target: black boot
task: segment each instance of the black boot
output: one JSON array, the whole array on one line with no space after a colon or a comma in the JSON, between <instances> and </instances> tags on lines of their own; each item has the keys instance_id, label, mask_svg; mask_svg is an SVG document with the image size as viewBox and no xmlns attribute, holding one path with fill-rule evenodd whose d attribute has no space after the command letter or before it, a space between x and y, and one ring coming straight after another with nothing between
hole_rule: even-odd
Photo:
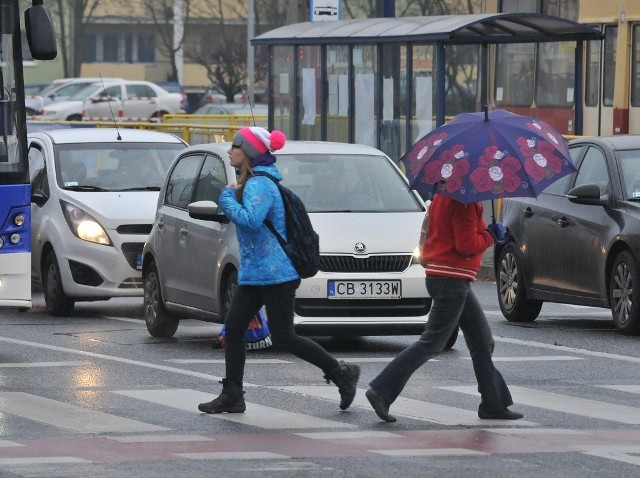
<instances>
[{"instance_id":1,"label":"black boot","mask_svg":"<svg viewBox=\"0 0 640 478\"><path fill-rule=\"evenodd\" d=\"M340 364L329 373L325 375L325 378L329 384L331 380L338 386L341 398L340 407L341 410L346 410L351 404L355 396L357 383L360 373L360 368L356 365L350 364L340 360Z\"/></svg>"},{"instance_id":2,"label":"black boot","mask_svg":"<svg viewBox=\"0 0 640 478\"><path fill-rule=\"evenodd\" d=\"M243 397L244 393L241 387L225 378L220 382L224 385L221 394L212 401L199 404L198 408L201 412L210 413L243 413L246 409L246 405Z\"/></svg>"}]
</instances>

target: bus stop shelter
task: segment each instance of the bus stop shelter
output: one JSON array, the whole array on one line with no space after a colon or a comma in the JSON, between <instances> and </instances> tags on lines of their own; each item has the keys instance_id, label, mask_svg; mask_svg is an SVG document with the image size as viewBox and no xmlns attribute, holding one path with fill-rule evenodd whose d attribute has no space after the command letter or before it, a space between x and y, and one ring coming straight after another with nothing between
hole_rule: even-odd
<instances>
[{"instance_id":1,"label":"bus stop shelter","mask_svg":"<svg viewBox=\"0 0 640 478\"><path fill-rule=\"evenodd\" d=\"M265 47L268 54L267 96L269 105L269 129L281 129L291 139L324 140L367 144L381 149L396 161L422 136L435 127L444 124L446 112L478 111L484 104L490 104L491 54L490 45L516 43L571 42L575 47L575 84L573 88L576 134L581 134L583 94L583 41L602 40L602 33L595 28L559 17L532 13L512 13L380 18L298 23L271 30L252 39L251 45ZM473 97L473 106L447 104L447 87L454 82L463 83ZM455 71L449 68L455 62Z\"/></svg>"}]
</instances>

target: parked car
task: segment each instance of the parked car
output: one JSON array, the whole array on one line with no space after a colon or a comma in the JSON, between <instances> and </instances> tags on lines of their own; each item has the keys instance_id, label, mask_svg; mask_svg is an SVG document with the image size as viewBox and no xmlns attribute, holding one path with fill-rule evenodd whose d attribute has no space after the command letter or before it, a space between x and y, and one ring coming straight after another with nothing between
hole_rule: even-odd
<instances>
[{"instance_id":1,"label":"parked car","mask_svg":"<svg viewBox=\"0 0 640 478\"><path fill-rule=\"evenodd\" d=\"M578 139L570 142L570 151L578 172L563 178L550 186L537 198L508 199L503 202L502 213L504 225L510 229L512 241L495 251L495 263L499 304L503 314L511 322L530 322L536 319L544 302L551 302L610 308L615 326L625 335L640 335L640 136L621 135Z\"/></svg>"},{"instance_id":2,"label":"parked car","mask_svg":"<svg viewBox=\"0 0 640 478\"><path fill-rule=\"evenodd\" d=\"M320 238L321 270L316 276L302 280L296 296L294 324L298 332L313 335L377 335L419 333L423 330L431 303L426 290L424 270L417 260L417 245L426 207L418 194L409 189L405 176L385 154L372 147L344 143L289 141L277 154L277 164L284 177L283 183L303 199ZM216 202L223 187L236 177L228 159L229 142L191 146L182 152L171 167L158 200L155 222L143 252L144 309L147 328L152 336L169 337L175 334L180 319L193 318L222 323L236 286L239 255L234 226L218 210Z\"/></svg>"},{"instance_id":3,"label":"parked car","mask_svg":"<svg viewBox=\"0 0 640 478\"><path fill-rule=\"evenodd\" d=\"M143 81L116 80L116 81L92 83L76 93L67 100L54 103L43 108L42 114L35 116L36 120L78 121L82 120L97 121L110 121L116 118L120 121L151 121L160 119L164 114L185 112L181 109L182 96L177 93L169 93L151 82Z\"/></svg>"},{"instance_id":4,"label":"parked car","mask_svg":"<svg viewBox=\"0 0 640 478\"><path fill-rule=\"evenodd\" d=\"M65 78L55 80L36 94L26 95L25 103L28 116L33 116L41 114L43 107L57 101L65 101L87 86L97 82L120 80L119 78L104 78L94 77L92 78Z\"/></svg>"},{"instance_id":5,"label":"parked car","mask_svg":"<svg viewBox=\"0 0 640 478\"><path fill-rule=\"evenodd\" d=\"M200 107L209 104L227 103L227 98L223 90L219 86L215 85L209 85L206 89L200 100Z\"/></svg>"},{"instance_id":6,"label":"parked car","mask_svg":"<svg viewBox=\"0 0 640 478\"><path fill-rule=\"evenodd\" d=\"M190 108L189 104L189 100L185 89L180 83L176 82L165 81L163 82L155 82L155 84L170 93L176 93L180 94L182 98L181 107L184 112L189 112Z\"/></svg>"},{"instance_id":7,"label":"parked car","mask_svg":"<svg viewBox=\"0 0 640 478\"><path fill-rule=\"evenodd\" d=\"M190 118L191 122L195 122L209 124L220 124L229 125L230 118L236 126L254 126L268 127L268 105L264 104L256 104L252 105L246 104L226 103L224 104L209 104L201 107L194 111L194 118ZM205 119L200 115L214 115ZM218 117L215 115L225 115L226 117ZM227 117L232 116L232 118Z\"/></svg>"},{"instance_id":8,"label":"parked car","mask_svg":"<svg viewBox=\"0 0 640 478\"><path fill-rule=\"evenodd\" d=\"M182 140L170 134L150 131L108 128L76 128L45 131L28 135L29 168L32 188L32 278L42 284L48 313L57 316L71 315L77 301L107 300L113 296L142 296L141 257L143 245L151 230L159 191L171 162L186 145Z\"/></svg>"}]
</instances>

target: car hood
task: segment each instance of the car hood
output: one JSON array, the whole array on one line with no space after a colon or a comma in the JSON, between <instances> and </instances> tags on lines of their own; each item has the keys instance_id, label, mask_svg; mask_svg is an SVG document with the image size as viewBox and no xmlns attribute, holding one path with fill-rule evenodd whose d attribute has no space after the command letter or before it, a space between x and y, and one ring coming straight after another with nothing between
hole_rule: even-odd
<instances>
[{"instance_id":1,"label":"car hood","mask_svg":"<svg viewBox=\"0 0 640 478\"><path fill-rule=\"evenodd\" d=\"M355 244L361 242L366 246L365 254L396 253L412 253L418 244L422 222L424 218L424 212L403 213L309 213L314 228L320 237L320 249L322 253L338 253L349 254L354 253Z\"/></svg>"},{"instance_id":2,"label":"car hood","mask_svg":"<svg viewBox=\"0 0 640 478\"><path fill-rule=\"evenodd\" d=\"M61 198L81 208L95 218L106 229L114 229L123 224L153 224L156 210L159 191L133 191L131 192L67 192L66 197Z\"/></svg>"}]
</instances>

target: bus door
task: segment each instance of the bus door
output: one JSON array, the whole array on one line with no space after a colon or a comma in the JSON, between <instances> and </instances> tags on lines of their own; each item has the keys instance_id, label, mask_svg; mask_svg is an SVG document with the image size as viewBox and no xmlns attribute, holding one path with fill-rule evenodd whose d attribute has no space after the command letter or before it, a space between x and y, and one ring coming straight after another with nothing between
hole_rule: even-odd
<instances>
[{"instance_id":1,"label":"bus door","mask_svg":"<svg viewBox=\"0 0 640 478\"><path fill-rule=\"evenodd\" d=\"M583 135L590 136L619 134L629 127L625 111L614 108L615 76L618 29L618 25L605 25L601 27L606 36L603 42L596 40L587 43L586 54L585 89L583 119Z\"/></svg>"},{"instance_id":2,"label":"bus door","mask_svg":"<svg viewBox=\"0 0 640 478\"><path fill-rule=\"evenodd\" d=\"M630 94L629 117L629 133L640 133L640 22L635 22L631 28L631 54L630 77Z\"/></svg>"}]
</instances>

